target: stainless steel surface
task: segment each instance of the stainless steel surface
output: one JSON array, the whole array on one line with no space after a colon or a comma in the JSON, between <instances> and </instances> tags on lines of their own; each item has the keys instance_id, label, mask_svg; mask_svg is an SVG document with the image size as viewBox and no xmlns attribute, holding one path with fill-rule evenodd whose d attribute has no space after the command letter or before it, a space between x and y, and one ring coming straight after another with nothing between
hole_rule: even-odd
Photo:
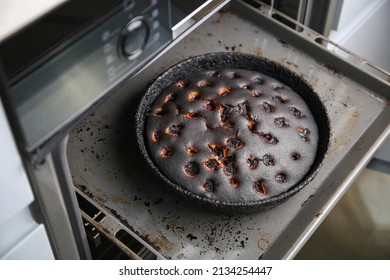
<instances>
[{"instance_id":1,"label":"stainless steel surface","mask_svg":"<svg viewBox=\"0 0 390 280\"><path fill-rule=\"evenodd\" d=\"M212 11L216 9L220 8L230 1L231 0L207 0L205 3L200 6L190 14L183 19L175 25L172 27L172 31L173 39L177 38L178 36L182 34L195 23L197 22L203 17Z\"/></svg>"},{"instance_id":2,"label":"stainless steel surface","mask_svg":"<svg viewBox=\"0 0 390 280\"><path fill-rule=\"evenodd\" d=\"M12 104L16 109L17 116L21 124L26 149L30 152L36 149L57 133L66 125L76 119L83 112L102 97L122 80L137 71L147 60L152 58L158 51L172 39L169 23L168 1L154 1L153 6L147 1L137 1L131 10L122 10L45 64L16 84L10 90L10 96ZM144 17L149 26L150 32L148 41L143 52L136 58L132 60L123 59L117 50L117 42L122 30L135 15Z\"/></svg>"},{"instance_id":3,"label":"stainless steel surface","mask_svg":"<svg viewBox=\"0 0 390 280\"><path fill-rule=\"evenodd\" d=\"M329 212L390 132L389 119L390 83L362 70L362 65L365 61L352 54L346 59L342 59L315 42L319 35L301 25L301 33L285 26L271 17L272 13L265 4L257 10L237 0L227 9L220 11L192 32L187 32L186 37L147 66L81 123L70 135L67 152L70 169L75 187L97 206L108 213L113 222L134 233L164 258L173 259L243 259L292 258L311 235L320 222ZM331 147L317 176L300 192L292 198L279 206L270 210L248 215L227 215L212 212L184 202L171 193L167 193L161 182L148 168L141 158L135 141L134 122L135 110L147 83L159 73L183 59L196 55L216 51L235 51L261 55L280 63L302 76L311 84L328 110L331 126ZM116 228L102 226L109 237L115 236Z\"/></svg>"}]
</instances>

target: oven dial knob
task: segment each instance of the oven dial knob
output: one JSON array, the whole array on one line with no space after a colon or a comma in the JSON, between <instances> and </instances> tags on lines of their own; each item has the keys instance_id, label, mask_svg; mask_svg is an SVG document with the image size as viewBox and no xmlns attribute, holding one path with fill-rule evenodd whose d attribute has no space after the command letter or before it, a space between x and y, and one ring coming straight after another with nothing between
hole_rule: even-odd
<instances>
[{"instance_id":1,"label":"oven dial knob","mask_svg":"<svg viewBox=\"0 0 390 280\"><path fill-rule=\"evenodd\" d=\"M145 20L141 17L134 19L130 21L122 31L119 41L119 49L121 53L126 59L131 60L135 59L141 54L145 47L148 40L149 34L149 29L148 25Z\"/></svg>"}]
</instances>

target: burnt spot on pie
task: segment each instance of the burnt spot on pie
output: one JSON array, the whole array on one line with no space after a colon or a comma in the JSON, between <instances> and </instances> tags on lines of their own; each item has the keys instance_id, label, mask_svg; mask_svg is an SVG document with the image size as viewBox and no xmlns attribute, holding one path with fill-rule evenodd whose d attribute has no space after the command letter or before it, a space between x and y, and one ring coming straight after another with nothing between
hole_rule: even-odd
<instances>
[{"instance_id":1,"label":"burnt spot on pie","mask_svg":"<svg viewBox=\"0 0 390 280\"><path fill-rule=\"evenodd\" d=\"M237 177L237 176L234 175L230 177L229 180L230 185L234 188L237 188L239 184Z\"/></svg>"},{"instance_id":2,"label":"burnt spot on pie","mask_svg":"<svg viewBox=\"0 0 390 280\"><path fill-rule=\"evenodd\" d=\"M229 177L234 175L237 174L238 170L237 165L236 166L235 162L230 162L225 165L224 165L223 169L223 173L227 176Z\"/></svg>"},{"instance_id":3,"label":"burnt spot on pie","mask_svg":"<svg viewBox=\"0 0 390 280\"><path fill-rule=\"evenodd\" d=\"M203 164L207 170L211 171L212 172L213 172L219 169L220 167L220 163L218 162L219 161L213 158L209 158L211 159L207 159Z\"/></svg>"},{"instance_id":4,"label":"burnt spot on pie","mask_svg":"<svg viewBox=\"0 0 390 280\"><path fill-rule=\"evenodd\" d=\"M257 132L256 131L257 125L257 121L252 119L249 119L247 125L249 131L253 133Z\"/></svg>"},{"instance_id":5,"label":"burnt spot on pie","mask_svg":"<svg viewBox=\"0 0 390 280\"><path fill-rule=\"evenodd\" d=\"M274 119L274 124L278 127L280 128L289 127L289 122L288 124L286 118L282 117L278 117Z\"/></svg>"},{"instance_id":6,"label":"burnt spot on pie","mask_svg":"<svg viewBox=\"0 0 390 280\"><path fill-rule=\"evenodd\" d=\"M204 102L204 108L209 111L213 111L218 109L219 108L218 104L215 100L211 99L205 99Z\"/></svg>"},{"instance_id":7,"label":"burnt spot on pie","mask_svg":"<svg viewBox=\"0 0 390 280\"><path fill-rule=\"evenodd\" d=\"M225 141L226 146L227 146L234 149L238 149L242 148L244 144L242 140L238 137L238 130L235 134L227 138Z\"/></svg>"},{"instance_id":8,"label":"burnt spot on pie","mask_svg":"<svg viewBox=\"0 0 390 280\"><path fill-rule=\"evenodd\" d=\"M184 149L187 154L192 157L196 155L199 152L197 148L193 146L185 146Z\"/></svg>"},{"instance_id":9,"label":"burnt spot on pie","mask_svg":"<svg viewBox=\"0 0 390 280\"><path fill-rule=\"evenodd\" d=\"M211 193L215 191L215 188L216 186L213 180L211 179L206 179L204 183L202 185L202 190L207 193Z\"/></svg>"},{"instance_id":10,"label":"burnt spot on pie","mask_svg":"<svg viewBox=\"0 0 390 280\"><path fill-rule=\"evenodd\" d=\"M267 194L267 189L265 185L265 181L261 179L256 181L252 185L255 192L261 195L263 195Z\"/></svg>"},{"instance_id":11,"label":"burnt spot on pie","mask_svg":"<svg viewBox=\"0 0 390 280\"><path fill-rule=\"evenodd\" d=\"M193 177L199 174L200 172L200 168L198 163L194 161L190 161L184 165L183 169L186 175L190 177Z\"/></svg>"},{"instance_id":12,"label":"burnt spot on pie","mask_svg":"<svg viewBox=\"0 0 390 280\"><path fill-rule=\"evenodd\" d=\"M175 85L176 87L181 88L186 88L184 87L188 86L189 83L188 82L184 80L181 80L175 83Z\"/></svg>"},{"instance_id":13,"label":"burnt spot on pie","mask_svg":"<svg viewBox=\"0 0 390 280\"><path fill-rule=\"evenodd\" d=\"M220 96L225 96L232 91L230 88L223 88L219 90L218 93Z\"/></svg>"},{"instance_id":14,"label":"burnt spot on pie","mask_svg":"<svg viewBox=\"0 0 390 280\"><path fill-rule=\"evenodd\" d=\"M184 117L188 119L199 118L200 116L199 112L195 111L197 112L190 112L183 114Z\"/></svg>"},{"instance_id":15,"label":"burnt spot on pie","mask_svg":"<svg viewBox=\"0 0 390 280\"><path fill-rule=\"evenodd\" d=\"M295 161L300 159L301 157L301 155L299 153L295 152L294 151L291 155L291 159Z\"/></svg>"},{"instance_id":16,"label":"burnt spot on pie","mask_svg":"<svg viewBox=\"0 0 390 280\"><path fill-rule=\"evenodd\" d=\"M298 118L302 118L306 116L300 111L300 110L295 107L289 107L289 111L296 117Z\"/></svg>"},{"instance_id":17,"label":"burnt spot on pie","mask_svg":"<svg viewBox=\"0 0 390 280\"><path fill-rule=\"evenodd\" d=\"M209 81L199 81L197 84L198 87L211 87L213 84Z\"/></svg>"},{"instance_id":18,"label":"burnt spot on pie","mask_svg":"<svg viewBox=\"0 0 390 280\"><path fill-rule=\"evenodd\" d=\"M187 98L190 102L201 99L201 93L196 91L191 92L189 93Z\"/></svg>"},{"instance_id":19,"label":"burnt spot on pie","mask_svg":"<svg viewBox=\"0 0 390 280\"><path fill-rule=\"evenodd\" d=\"M258 97L262 96L262 93L259 91L251 91L251 95L254 97Z\"/></svg>"},{"instance_id":20,"label":"burnt spot on pie","mask_svg":"<svg viewBox=\"0 0 390 280\"><path fill-rule=\"evenodd\" d=\"M278 95L273 98L279 101L279 102L283 104L287 102L287 99L286 99L279 95Z\"/></svg>"},{"instance_id":21,"label":"burnt spot on pie","mask_svg":"<svg viewBox=\"0 0 390 280\"><path fill-rule=\"evenodd\" d=\"M223 157L223 147L221 145L217 144L209 144L207 145L213 155L219 157Z\"/></svg>"},{"instance_id":22,"label":"burnt spot on pie","mask_svg":"<svg viewBox=\"0 0 390 280\"><path fill-rule=\"evenodd\" d=\"M161 157L166 158L168 158L172 156L173 154L173 149L170 147L164 147L161 151L160 153Z\"/></svg>"},{"instance_id":23,"label":"burnt spot on pie","mask_svg":"<svg viewBox=\"0 0 390 280\"><path fill-rule=\"evenodd\" d=\"M174 93L169 93L165 96L164 103L170 102L175 100L175 98Z\"/></svg>"},{"instance_id":24,"label":"burnt spot on pie","mask_svg":"<svg viewBox=\"0 0 390 280\"><path fill-rule=\"evenodd\" d=\"M251 156L247 159L247 163L249 167L251 170L255 170L257 168L259 161L259 159L253 156Z\"/></svg>"},{"instance_id":25,"label":"burnt spot on pie","mask_svg":"<svg viewBox=\"0 0 390 280\"><path fill-rule=\"evenodd\" d=\"M179 136L179 135L183 129L184 127L184 125L180 123L177 123L170 125L166 130L165 132L170 135L173 136Z\"/></svg>"},{"instance_id":26,"label":"burnt spot on pie","mask_svg":"<svg viewBox=\"0 0 390 280\"><path fill-rule=\"evenodd\" d=\"M256 133L264 143L269 144L275 145L276 144L279 142L278 140L273 134L269 133L260 132L256 132Z\"/></svg>"},{"instance_id":27,"label":"burnt spot on pie","mask_svg":"<svg viewBox=\"0 0 390 280\"><path fill-rule=\"evenodd\" d=\"M310 130L307 128L300 127L296 128L296 129L299 135L303 141L307 141L309 140L308 137L310 133Z\"/></svg>"},{"instance_id":28,"label":"burnt spot on pie","mask_svg":"<svg viewBox=\"0 0 390 280\"><path fill-rule=\"evenodd\" d=\"M160 107L161 108L157 108L153 111L152 115L155 117L161 117L165 115L166 114L166 110L164 110L164 109Z\"/></svg>"},{"instance_id":29,"label":"burnt spot on pie","mask_svg":"<svg viewBox=\"0 0 390 280\"><path fill-rule=\"evenodd\" d=\"M249 113L249 108L248 101L243 101L245 102L238 103L236 107L236 111L239 115L243 116L247 116Z\"/></svg>"},{"instance_id":30,"label":"burnt spot on pie","mask_svg":"<svg viewBox=\"0 0 390 280\"><path fill-rule=\"evenodd\" d=\"M272 113L275 109L274 110L274 106L267 102L264 102L260 105L263 110L268 113Z\"/></svg>"},{"instance_id":31,"label":"burnt spot on pie","mask_svg":"<svg viewBox=\"0 0 390 280\"><path fill-rule=\"evenodd\" d=\"M287 180L287 176L285 172L280 172L275 176L275 180L280 183L285 183Z\"/></svg>"},{"instance_id":32,"label":"burnt spot on pie","mask_svg":"<svg viewBox=\"0 0 390 280\"><path fill-rule=\"evenodd\" d=\"M155 142L159 142L161 138L160 133L158 132L153 132L152 135L152 141Z\"/></svg>"},{"instance_id":33,"label":"burnt spot on pie","mask_svg":"<svg viewBox=\"0 0 390 280\"><path fill-rule=\"evenodd\" d=\"M274 156L273 156L269 154L265 154L261 159L261 160L265 166L274 166L275 164L275 160Z\"/></svg>"}]
</instances>

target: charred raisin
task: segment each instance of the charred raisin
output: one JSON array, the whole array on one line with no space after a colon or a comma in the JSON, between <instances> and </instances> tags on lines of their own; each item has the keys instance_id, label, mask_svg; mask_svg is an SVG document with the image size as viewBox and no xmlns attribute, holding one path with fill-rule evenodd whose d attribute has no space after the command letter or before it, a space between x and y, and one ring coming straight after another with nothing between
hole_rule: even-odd
<instances>
[{"instance_id":1,"label":"charred raisin","mask_svg":"<svg viewBox=\"0 0 390 280\"><path fill-rule=\"evenodd\" d=\"M264 195L268 192L267 191L264 180L258 180L253 183L253 188L255 192L259 194Z\"/></svg>"},{"instance_id":2,"label":"charred raisin","mask_svg":"<svg viewBox=\"0 0 390 280\"><path fill-rule=\"evenodd\" d=\"M173 136L178 136L184 127L184 125L179 123L176 123L171 125L166 129L166 133Z\"/></svg>"},{"instance_id":3,"label":"charred raisin","mask_svg":"<svg viewBox=\"0 0 390 280\"><path fill-rule=\"evenodd\" d=\"M283 172L278 173L275 177L275 180L280 183L283 183L287 181L287 175Z\"/></svg>"},{"instance_id":4,"label":"charred raisin","mask_svg":"<svg viewBox=\"0 0 390 280\"><path fill-rule=\"evenodd\" d=\"M249 167L251 170L255 170L256 169L258 165L258 160L259 162L258 158L251 156L247 159L247 163Z\"/></svg>"},{"instance_id":5,"label":"charred raisin","mask_svg":"<svg viewBox=\"0 0 390 280\"><path fill-rule=\"evenodd\" d=\"M198 164L194 161L191 161L184 165L184 172L185 172L187 176L193 177L200 173L200 168Z\"/></svg>"},{"instance_id":6,"label":"charred raisin","mask_svg":"<svg viewBox=\"0 0 390 280\"><path fill-rule=\"evenodd\" d=\"M208 170L214 172L212 171L216 171L220 166L219 162L215 159L211 158L212 159L207 159L204 163L204 165Z\"/></svg>"},{"instance_id":7,"label":"charred raisin","mask_svg":"<svg viewBox=\"0 0 390 280\"><path fill-rule=\"evenodd\" d=\"M287 123L285 118L283 117L278 117L274 119L274 123L277 127L281 128L285 127L289 127L289 124Z\"/></svg>"},{"instance_id":8,"label":"charred raisin","mask_svg":"<svg viewBox=\"0 0 390 280\"><path fill-rule=\"evenodd\" d=\"M267 102L263 102L261 105L261 107L265 112L270 113L274 111L274 107L270 104Z\"/></svg>"},{"instance_id":9,"label":"charred raisin","mask_svg":"<svg viewBox=\"0 0 390 280\"><path fill-rule=\"evenodd\" d=\"M215 191L215 185L214 181L210 179L206 179L202 186L203 191L207 193L210 193Z\"/></svg>"},{"instance_id":10,"label":"charred raisin","mask_svg":"<svg viewBox=\"0 0 390 280\"><path fill-rule=\"evenodd\" d=\"M261 161L262 161L264 165L269 166L274 166L275 164L275 159L272 155L266 154L262 157Z\"/></svg>"},{"instance_id":11,"label":"charred raisin","mask_svg":"<svg viewBox=\"0 0 390 280\"><path fill-rule=\"evenodd\" d=\"M299 118L303 118L305 116L300 110L295 107L289 107L289 111L296 117Z\"/></svg>"}]
</instances>

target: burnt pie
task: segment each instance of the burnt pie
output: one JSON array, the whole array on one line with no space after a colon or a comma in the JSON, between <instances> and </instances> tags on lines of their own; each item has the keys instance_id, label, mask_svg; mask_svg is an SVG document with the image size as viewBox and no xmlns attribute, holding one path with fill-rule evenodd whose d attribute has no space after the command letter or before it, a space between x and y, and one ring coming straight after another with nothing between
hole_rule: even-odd
<instances>
[{"instance_id":1,"label":"burnt pie","mask_svg":"<svg viewBox=\"0 0 390 280\"><path fill-rule=\"evenodd\" d=\"M280 195L301 181L310 169L315 158L319 139L318 128L313 116L304 100L288 86L271 77L255 71L242 69L219 69L201 71L176 81L164 90L154 102L146 117L144 134L146 144L150 158L158 169L168 180L194 194L220 202L235 203L244 203L250 201L258 201Z\"/></svg>"}]
</instances>

